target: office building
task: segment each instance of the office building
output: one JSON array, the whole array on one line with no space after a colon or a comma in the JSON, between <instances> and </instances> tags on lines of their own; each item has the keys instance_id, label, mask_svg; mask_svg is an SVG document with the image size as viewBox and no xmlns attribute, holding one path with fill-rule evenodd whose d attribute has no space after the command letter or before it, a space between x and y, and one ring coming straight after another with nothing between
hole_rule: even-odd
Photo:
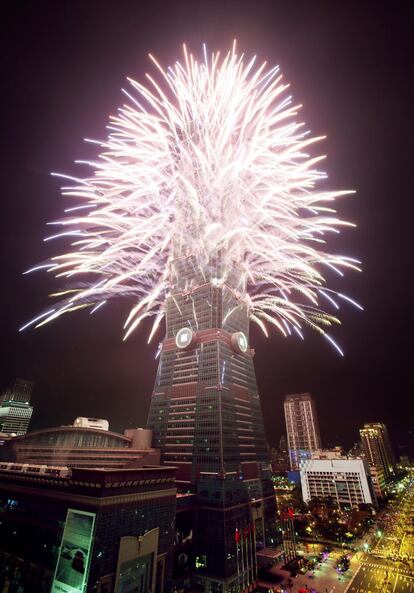
<instances>
[{"instance_id":1,"label":"office building","mask_svg":"<svg viewBox=\"0 0 414 593\"><path fill-rule=\"evenodd\" d=\"M33 408L30 404L31 397L33 389L33 382L17 379L13 387L6 390L0 397L0 432L16 435L23 435L27 432L31 417L33 412Z\"/></svg>"},{"instance_id":2,"label":"office building","mask_svg":"<svg viewBox=\"0 0 414 593\"><path fill-rule=\"evenodd\" d=\"M66 591L74 593L107 593L133 591L137 593L162 593L171 590L175 531L176 493L174 468L162 467L119 469L56 469L55 474L47 473L44 467L15 464L12 469L0 468L0 506L2 510L0 526L0 591L23 591L27 593L56 593Z\"/></svg>"},{"instance_id":3,"label":"office building","mask_svg":"<svg viewBox=\"0 0 414 593\"><path fill-rule=\"evenodd\" d=\"M279 441L279 447L274 447L270 449L272 471L275 473L287 472L290 468L290 464L288 447L286 438L283 434Z\"/></svg>"},{"instance_id":4,"label":"office building","mask_svg":"<svg viewBox=\"0 0 414 593\"><path fill-rule=\"evenodd\" d=\"M346 457L339 457L338 451L315 453L311 459L301 461L300 469L303 502L307 503L312 499L333 499L340 507L357 508L361 504L376 505L376 499L368 464L366 460Z\"/></svg>"},{"instance_id":5,"label":"office building","mask_svg":"<svg viewBox=\"0 0 414 593\"><path fill-rule=\"evenodd\" d=\"M270 464L253 364L253 351L249 345L249 313L242 271L235 266L226 280L219 255L199 271L192 257L178 258L171 263L171 294L166 301L166 336L162 345L158 371L150 407L148 425L153 431L153 446L160 449L163 462L177 467L177 483L181 491L189 491L198 494L198 525L195 542L194 586L202 593L239 593L253 587L257 579L256 546L269 546L276 542L275 503Z\"/></svg>"},{"instance_id":6,"label":"office building","mask_svg":"<svg viewBox=\"0 0 414 593\"><path fill-rule=\"evenodd\" d=\"M0 460L25 464L33 464L72 467L91 468L103 467L108 468L121 468L131 466L158 465L160 460L159 451L152 448L150 443L151 437L151 432L145 429L126 430L124 435L102 429L74 426L63 426L56 428L51 428L33 432L22 436L11 438L0 447Z\"/></svg>"},{"instance_id":7,"label":"office building","mask_svg":"<svg viewBox=\"0 0 414 593\"><path fill-rule=\"evenodd\" d=\"M377 498L382 498L386 495L387 485L382 467L376 466L373 464L369 464L369 466L373 487Z\"/></svg>"},{"instance_id":8,"label":"office building","mask_svg":"<svg viewBox=\"0 0 414 593\"><path fill-rule=\"evenodd\" d=\"M396 465L389 438L387 428L384 423L378 422L374 423L366 423L362 429L360 429L360 434L363 452L365 457L370 464L376 468L378 472L383 472L385 481L389 481L395 474Z\"/></svg>"},{"instance_id":9,"label":"office building","mask_svg":"<svg viewBox=\"0 0 414 593\"><path fill-rule=\"evenodd\" d=\"M310 458L312 452L321 448L321 441L315 403L309 393L294 394L285 396L284 408L287 434L287 438L291 470L295 471L299 470L301 461Z\"/></svg>"}]
</instances>

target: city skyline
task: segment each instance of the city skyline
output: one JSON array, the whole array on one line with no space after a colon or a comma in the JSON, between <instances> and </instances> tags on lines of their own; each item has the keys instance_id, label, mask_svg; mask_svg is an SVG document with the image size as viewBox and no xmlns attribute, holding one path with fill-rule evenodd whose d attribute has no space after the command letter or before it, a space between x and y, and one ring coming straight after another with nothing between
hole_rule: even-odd
<instances>
[{"instance_id":1,"label":"city skyline","mask_svg":"<svg viewBox=\"0 0 414 593\"><path fill-rule=\"evenodd\" d=\"M358 195L342 205L347 217L356 220L360 230L344 238L340 246L351 245L352 255L363 259L364 274L359 277L348 275L342 285L365 306L365 313L344 310L342 327L334 334L345 350L345 360L339 359L329 346L308 332L305 343L271 336L267 341L253 329L251 342L256 351L255 364L269 442L276 442L283 431L282 399L286 393L310 391L318 402L319 419L327 442L344 440L350 446L364 422L383 421L389 426L392 443L406 442L411 427L408 414L400 412L404 406L404 370L408 374L405 343L409 338L403 322L408 310L408 293L394 267L403 270L404 244L397 219L388 230L389 192L402 183L400 195L404 196L403 178L391 185L391 179L376 177L389 156L395 180L402 165L391 153L393 133L405 109L392 109L395 91L382 88L383 69L397 82L403 62L394 70L393 60L379 51L379 64L374 63L383 27L390 30L392 47L399 57L404 55L404 39L398 40L403 18L379 10L374 16L360 8L360 24L374 22L370 46L356 25L352 25L352 11L344 9L345 22L354 28L361 52L347 48L343 36L336 39L338 12L329 9L319 25L315 17L308 28L287 9L283 10L284 27L304 38L300 54L294 53L289 35L278 25L276 42L267 27L260 46L254 44L258 54L280 64L294 90L294 98L305 104L306 120L311 122L313 133L328 133L327 148L331 184L336 187L355 187ZM106 30L106 22L101 21L96 33L72 54L67 46L58 44L57 58L66 63L76 86L83 89L78 100L72 97L72 83L66 82L50 60L45 59L63 26L59 14L50 9L47 19L51 36L32 52L42 20L28 10L33 22L24 24L22 33L16 29L18 14L10 14L10 58L21 40L17 54L24 68L9 69L12 90L6 111L12 115L6 137L11 147L7 163L14 179L6 189L16 198L7 203L3 238L9 246L16 235L25 238L14 247L12 259L7 248L1 253L10 291L3 294L1 310L9 349L1 363L0 390L6 389L20 375L36 382L32 427L61 424L68 416L86 415L109 417L114 426L145 423L156 367L155 350L144 345L147 328L143 328L127 345L122 344L117 328L127 309L121 304L112 307L110 317L97 317L86 324L81 317L21 336L16 330L32 311L42 308L44 291L55 287L49 280L27 279L20 274L48 254L37 238L45 235L45 224L62 210L56 182L48 176L51 170L67 171L74 155L81 155L83 136L101 137L107 114L119 103L119 89L128 73L136 76L145 71L145 52L155 45L155 29L132 50L124 46L112 55L117 57L107 70L99 35ZM199 33L210 46L215 41L224 46L231 16L224 10L215 14ZM398 302L396 317L388 318L384 310L385 280L393 271L397 289L394 304ZM157 52L167 59L176 54L176 40L166 35ZM274 24L278 13L265 2L256 15L263 27L266 19ZM343 417L340 406L354 411L348 426L335 427L332 418ZM254 39L253 28L236 35L245 50ZM334 68L325 64L324 54L345 56ZM75 34L82 28L68 9L68 20ZM375 145L384 134L392 139L385 150ZM28 83L31 102L19 101ZM124 21L128 42L132 45L133 32ZM318 35L325 24L330 32L326 39ZM377 118L372 118L371 106L376 97ZM369 88L363 83L367 71L372 77ZM391 124L386 116L392 110L396 123ZM101 55L93 55L94 44L101 48ZM308 57L317 40L322 45ZM184 28L176 19L179 33L184 36ZM390 245L382 243L390 230ZM167 33L167 16L160 22ZM348 87L355 76L357 89ZM303 19L312 15L303 7ZM370 162L364 162L363 154L370 154ZM99 109L90 107L98 99ZM342 88L342 99L335 88ZM94 101L85 101L88 93ZM402 92L398 102L406 100Z\"/></svg>"},{"instance_id":2,"label":"city skyline","mask_svg":"<svg viewBox=\"0 0 414 593\"><path fill-rule=\"evenodd\" d=\"M227 0L144 3L97 1L17 2L6 5L1 51L5 85L2 102L4 152L0 260L2 275L0 318L5 354L0 360L0 591L28 593L73 591L79 593L289 593L403 591L414 584L414 431L410 380L411 256L409 159L411 155L409 74L412 64L410 21L402 8L389 4Z\"/></svg>"}]
</instances>

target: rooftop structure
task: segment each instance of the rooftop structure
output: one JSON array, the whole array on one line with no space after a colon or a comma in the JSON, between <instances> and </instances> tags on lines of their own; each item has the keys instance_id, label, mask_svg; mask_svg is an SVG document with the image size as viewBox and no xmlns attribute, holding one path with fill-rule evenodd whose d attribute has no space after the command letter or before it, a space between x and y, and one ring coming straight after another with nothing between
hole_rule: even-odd
<instances>
[{"instance_id":1,"label":"rooftop structure","mask_svg":"<svg viewBox=\"0 0 414 593\"><path fill-rule=\"evenodd\" d=\"M108 420L103 419L91 418L81 417L77 417L74 422L72 426L81 427L92 428L109 431L109 424Z\"/></svg>"},{"instance_id":2,"label":"rooftop structure","mask_svg":"<svg viewBox=\"0 0 414 593\"><path fill-rule=\"evenodd\" d=\"M338 446L331 449L320 449L311 452L311 459L344 459L349 458L344 453L341 447Z\"/></svg>"}]
</instances>

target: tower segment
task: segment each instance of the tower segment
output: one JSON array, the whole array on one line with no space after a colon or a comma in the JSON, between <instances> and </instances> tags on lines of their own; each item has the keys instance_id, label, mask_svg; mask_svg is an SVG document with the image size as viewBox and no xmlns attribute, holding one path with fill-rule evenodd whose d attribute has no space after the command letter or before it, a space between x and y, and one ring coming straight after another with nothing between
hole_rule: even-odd
<instances>
[{"instance_id":1,"label":"tower segment","mask_svg":"<svg viewBox=\"0 0 414 593\"><path fill-rule=\"evenodd\" d=\"M177 483L182 489L197 492L199 509L195 546L196 560L196 580L202 592L239 592L252 586L257 577L256 547L275 543L275 528L276 508L263 422L253 363L254 352L249 345L249 312L245 292L245 279L240 267L235 264L227 274L221 256L209 260L203 268L197 267L192 256L175 259L171 265L171 292L166 301L166 336L162 345L159 366L150 409L148 425L153 430L154 446L160 449L163 462L177 467Z\"/></svg>"}]
</instances>

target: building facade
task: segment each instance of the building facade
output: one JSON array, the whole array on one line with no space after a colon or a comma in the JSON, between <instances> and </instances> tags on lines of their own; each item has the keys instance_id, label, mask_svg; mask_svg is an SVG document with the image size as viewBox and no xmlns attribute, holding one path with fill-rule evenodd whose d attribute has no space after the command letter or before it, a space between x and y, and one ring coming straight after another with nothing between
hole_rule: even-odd
<instances>
[{"instance_id":1,"label":"building facade","mask_svg":"<svg viewBox=\"0 0 414 593\"><path fill-rule=\"evenodd\" d=\"M142 429L127 430L125 435L105 430L73 426L61 427L41 430L7 440L0 449L0 460L28 464L91 468L102 467L108 468L125 467L131 465L140 466L144 464L151 465L159 464L160 456L159 451L152 448L142 438Z\"/></svg>"},{"instance_id":2,"label":"building facade","mask_svg":"<svg viewBox=\"0 0 414 593\"><path fill-rule=\"evenodd\" d=\"M280 473L284 472L289 471L290 467L290 462L288 446L286 436L282 435L279 441L279 447L274 447L270 449L272 471L275 473Z\"/></svg>"},{"instance_id":3,"label":"building facade","mask_svg":"<svg viewBox=\"0 0 414 593\"><path fill-rule=\"evenodd\" d=\"M297 551L297 539L295 530L293 509L287 508L281 512L281 523L283 547L284 559L286 565L296 562L298 556Z\"/></svg>"},{"instance_id":4,"label":"building facade","mask_svg":"<svg viewBox=\"0 0 414 593\"><path fill-rule=\"evenodd\" d=\"M383 474L385 481L389 481L395 474L396 466L394 455L391 446L387 428L384 423L378 422L376 423L366 423L362 429L360 429L360 434L363 452L365 457L370 464L375 467L377 472Z\"/></svg>"},{"instance_id":5,"label":"building facade","mask_svg":"<svg viewBox=\"0 0 414 593\"><path fill-rule=\"evenodd\" d=\"M177 484L181 490L195 492L198 499L198 524L195 545L194 585L204 593L220 593L248 591L257 579L256 546L272 545L276 539L275 521L276 511L269 456L265 438L262 416L253 363L253 351L249 345L249 318L242 273L236 268L225 278L220 257L207 263L205 269L197 270L191 257L174 260L171 269L171 293L166 302L166 336L162 345L158 371L150 408L148 427L153 430L153 446L160 449L163 462L177 467Z\"/></svg>"},{"instance_id":6,"label":"building facade","mask_svg":"<svg viewBox=\"0 0 414 593\"><path fill-rule=\"evenodd\" d=\"M176 493L174 468L162 467L123 469L73 469L55 476L42 474L15 464L14 469L0 469L0 591L31 593L57 593L63 591L78 593L112 593L116 592L161 593L171 590L172 582L174 529L176 509Z\"/></svg>"},{"instance_id":7,"label":"building facade","mask_svg":"<svg viewBox=\"0 0 414 593\"><path fill-rule=\"evenodd\" d=\"M31 417L33 412L33 408L30 404L34 384L32 382L20 379L17 379L13 387L6 390L0 397L0 432L16 435L23 435L27 432Z\"/></svg>"},{"instance_id":8,"label":"building facade","mask_svg":"<svg viewBox=\"0 0 414 593\"><path fill-rule=\"evenodd\" d=\"M321 441L315 403L309 393L293 394L285 397L284 407L289 455L291 471L299 471L301 461L311 458L312 452L321 448Z\"/></svg>"},{"instance_id":9,"label":"building facade","mask_svg":"<svg viewBox=\"0 0 414 593\"><path fill-rule=\"evenodd\" d=\"M337 458L327 455L323 458L318 458L316 454L312 459L301 461L300 470L303 501L307 503L312 499L333 499L341 507L357 508L361 504L376 505L376 498L371 478L368 464L365 460L345 457Z\"/></svg>"},{"instance_id":10,"label":"building facade","mask_svg":"<svg viewBox=\"0 0 414 593\"><path fill-rule=\"evenodd\" d=\"M387 485L382 467L376 466L373 464L369 464L370 471L373 487L377 498L382 498L386 495Z\"/></svg>"}]
</instances>

